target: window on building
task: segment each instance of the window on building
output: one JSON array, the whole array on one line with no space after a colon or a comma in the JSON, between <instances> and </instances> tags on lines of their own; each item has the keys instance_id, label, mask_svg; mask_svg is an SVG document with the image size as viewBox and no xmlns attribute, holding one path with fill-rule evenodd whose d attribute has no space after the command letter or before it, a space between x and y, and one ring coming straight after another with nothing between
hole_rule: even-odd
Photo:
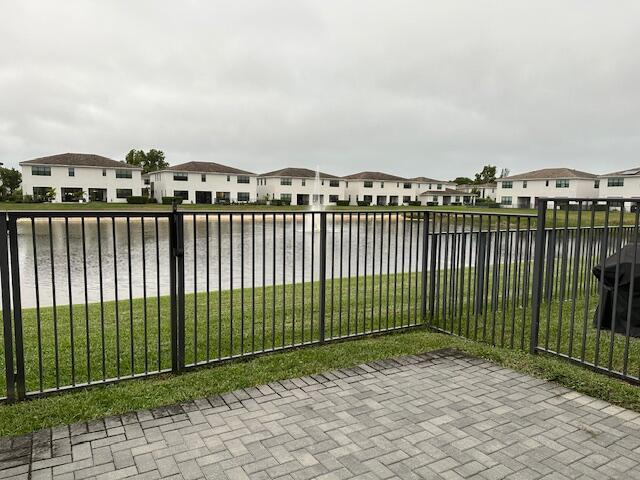
<instances>
[{"instance_id":1,"label":"window on building","mask_svg":"<svg viewBox=\"0 0 640 480\"><path fill-rule=\"evenodd\" d=\"M238 192L237 195L237 201L240 202L249 202L250 200L250 196L249 192Z\"/></svg>"},{"instance_id":2,"label":"window on building","mask_svg":"<svg viewBox=\"0 0 640 480\"><path fill-rule=\"evenodd\" d=\"M410 202L411 200L411 196L403 196L403 203L405 203L405 204Z\"/></svg>"},{"instance_id":3,"label":"window on building","mask_svg":"<svg viewBox=\"0 0 640 480\"><path fill-rule=\"evenodd\" d=\"M513 182L511 181L503 181L502 184L502 188L505 189L509 189L513 188Z\"/></svg>"},{"instance_id":4,"label":"window on building","mask_svg":"<svg viewBox=\"0 0 640 480\"><path fill-rule=\"evenodd\" d=\"M173 180L176 181L188 181L188 174L186 173L174 173L173 176Z\"/></svg>"},{"instance_id":5,"label":"window on building","mask_svg":"<svg viewBox=\"0 0 640 480\"><path fill-rule=\"evenodd\" d=\"M68 176L73 177L75 176L75 168L73 167L69 167L68 170Z\"/></svg>"},{"instance_id":6,"label":"window on building","mask_svg":"<svg viewBox=\"0 0 640 480\"><path fill-rule=\"evenodd\" d=\"M290 178L284 177L280 179L280 184L284 186L288 186L292 185L292 179Z\"/></svg>"},{"instance_id":7,"label":"window on building","mask_svg":"<svg viewBox=\"0 0 640 480\"><path fill-rule=\"evenodd\" d=\"M410 189L412 186L412 184L410 183L404 183L403 186L404 189Z\"/></svg>"},{"instance_id":8,"label":"window on building","mask_svg":"<svg viewBox=\"0 0 640 480\"><path fill-rule=\"evenodd\" d=\"M455 198L455 202L458 203L460 203L461 199L461 197L460 196L456 196Z\"/></svg>"},{"instance_id":9,"label":"window on building","mask_svg":"<svg viewBox=\"0 0 640 480\"><path fill-rule=\"evenodd\" d=\"M116 178L131 179L132 177L132 170L116 170Z\"/></svg>"},{"instance_id":10,"label":"window on building","mask_svg":"<svg viewBox=\"0 0 640 480\"><path fill-rule=\"evenodd\" d=\"M441 184L437 184L437 189L440 190L442 189L443 185Z\"/></svg>"},{"instance_id":11,"label":"window on building","mask_svg":"<svg viewBox=\"0 0 640 480\"><path fill-rule=\"evenodd\" d=\"M523 189L526 189L528 185L527 179L526 181L525 179L522 183Z\"/></svg>"},{"instance_id":12,"label":"window on building","mask_svg":"<svg viewBox=\"0 0 640 480\"><path fill-rule=\"evenodd\" d=\"M337 195L329 195L329 203L337 203L339 199L339 196Z\"/></svg>"},{"instance_id":13,"label":"window on building","mask_svg":"<svg viewBox=\"0 0 640 480\"><path fill-rule=\"evenodd\" d=\"M624 178L619 177L615 177L613 178L608 178L608 182L607 183L608 187L623 187L624 185Z\"/></svg>"},{"instance_id":14,"label":"window on building","mask_svg":"<svg viewBox=\"0 0 640 480\"><path fill-rule=\"evenodd\" d=\"M301 185L304 186L306 186L306 179L302 179L301 181Z\"/></svg>"},{"instance_id":15,"label":"window on building","mask_svg":"<svg viewBox=\"0 0 640 480\"><path fill-rule=\"evenodd\" d=\"M202 173L204 174L201 174L201 182L206 182L207 177L206 174Z\"/></svg>"},{"instance_id":16,"label":"window on building","mask_svg":"<svg viewBox=\"0 0 640 480\"><path fill-rule=\"evenodd\" d=\"M371 181L364 181L364 185L363 183L364 188L372 188L373 186L373 182Z\"/></svg>"},{"instance_id":17,"label":"window on building","mask_svg":"<svg viewBox=\"0 0 640 480\"><path fill-rule=\"evenodd\" d=\"M189 192L188 191L180 190L174 190L174 197L182 198L184 200L188 200L189 196Z\"/></svg>"},{"instance_id":18,"label":"window on building","mask_svg":"<svg viewBox=\"0 0 640 480\"><path fill-rule=\"evenodd\" d=\"M600 184L600 180L595 180L594 183L594 187L595 189L599 189Z\"/></svg>"},{"instance_id":19,"label":"window on building","mask_svg":"<svg viewBox=\"0 0 640 480\"><path fill-rule=\"evenodd\" d=\"M331 187L339 187L339 180L330 180L329 185Z\"/></svg>"},{"instance_id":20,"label":"window on building","mask_svg":"<svg viewBox=\"0 0 640 480\"><path fill-rule=\"evenodd\" d=\"M226 179L227 177L227 182L230 182L230 175L227 175Z\"/></svg>"},{"instance_id":21,"label":"window on building","mask_svg":"<svg viewBox=\"0 0 640 480\"><path fill-rule=\"evenodd\" d=\"M504 205L512 205L512 197L510 196L502 196L501 199L501 204Z\"/></svg>"},{"instance_id":22,"label":"window on building","mask_svg":"<svg viewBox=\"0 0 640 480\"><path fill-rule=\"evenodd\" d=\"M291 202L291 194L287 193L283 193L281 194L280 195L280 199L285 202Z\"/></svg>"},{"instance_id":23,"label":"window on building","mask_svg":"<svg viewBox=\"0 0 640 480\"><path fill-rule=\"evenodd\" d=\"M120 199L127 198L131 196L132 196L132 189L116 189L116 198Z\"/></svg>"},{"instance_id":24,"label":"window on building","mask_svg":"<svg viewBox=\"0 0 640 480\"><path fill-rule=\"evenodd\" d=\"M559 179L557 180L556 181L556 188L568 188L570 183L569 180L563 179Z\"/></svg>"},{"instance_id":25,"label":"window on building","mask_svg":"<svg viewBox=\"0 0 640 480\"><path fill-rule=\"evenodd\" d=\"M106 177L107 173L106 174L106 169L102 169L102 176L105 177Z\"/></svg>"},{"instance_id":26,"label":"window on building","mask_svg":"<svg viewBox=\"0 0 640 480\"><path fill-rule=\"evenodd\" d=\"M380 184L380 188L384 188L384 182L381 182Z\"/></svg>"},{"instance_id":27,"label":"window on building","mask_svg":"<svg viewBox=\"0 0 640 480\"><path fill-rule=\"evenodd\" d=\"M237 183L242 184L249 184L250 182L250 177L245 175L238 175L237 178Z\"/></svg>"},{"instance_id":28,"label":"window on building","mask_svg":"<svg viewBox=\"0 0 640 480\"><path fill-rule=\"evenodd\" d=\"M46 198L47 194L50 190L51 187L33 187L33 196L37 199L42 199Z\"/></svg>"},{"instance_id":29,"label":"window on building","mask_svg":"<svg viewBox=\"0 0 640 480\"><path fill-rule=\"evenodd\" d=\"M545 182L545 186L548 187L549 185L549 180L546 180Z\"/></svg>"},{"instance_id":30,"label":"window on building","mask_svg":"<svg viewBox=\"0 0 640 480\"><path fill-rule=\"evenodd\" d=\"M45 166L32 166L31 169L32 175L37 176L51 176L51 167Z\"/></svg>"},{"instance_id":31,"label":"window on building","mask_svg":"<svg viewBox=\"0 0 640 480\"><path fill-rule=\"evenodd\" d=\"M432 196L432 201L434 202L438 202L438 197L436 196Z\"/></svg>"}]
</instances>

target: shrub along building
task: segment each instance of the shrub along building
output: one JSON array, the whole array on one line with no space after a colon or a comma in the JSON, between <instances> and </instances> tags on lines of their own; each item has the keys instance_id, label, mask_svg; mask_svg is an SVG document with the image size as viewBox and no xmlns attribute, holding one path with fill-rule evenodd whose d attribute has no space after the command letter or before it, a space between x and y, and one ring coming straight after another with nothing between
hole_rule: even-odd
<instances>
[{"instance_id":1,"label":"shrub along building","mask_svg":"<svg viewBox=\"0 0 640 480\"><path fill-rule=\"evenodd\" d=\"M253 173L213 162L205 162L193 161L170 167L166 169L149 173L149 191L151 196L161 202L163 197L181 197L184 203L209 204L244 203L256 201L257 176Z\"/></svg>"},{"instance_id":2,"label":"shrub along building","mask_svg":"<svg viewBox=\"0 0 640 480\"><path fill-rule=\"evenodd\" d=\"M497 179L497 200L503 207L522 208L535 208L538 198L544 197L589 198L595 198L599 196L599 178L593 174L567 168L548 168Z\"/></svg>"},{"instance_id":3,"label":"shrub along building","mask_svg":"<svg viewBox=\"0 0 640 480\"><path fill-rule=\"evenodd\" d=\"M309 205L313 203L319 203L325 205L338 203L345 199L345 188L346 180L337 176L304 168L286 168L262 174L257 177L257 193L258 199L267 201L280 200L283 204L302 205Z\"/></svg>"},{"instance_id":4,"label":"shrub along building","mask_svg":"<svg viewBox=\"0 0 640 480\"><path fill-rule=\"evenodd\" d=\"M50 188L55 190L53 201L60 202L97 201L104 202L126 202L128 197L141 195L142 185L141 174L143 169L99 155L78 153L64 153L20 162L22 173L22 185L23 195L30 195L36 198L45 198Z\"/></svg>"},{"instance_id":5,"label":"shrub along building","mask_svg":"<svg viewBox=\"0 0 640 480\"><path fill-rule=\"evenodd\" d=\"M599 184L600 196L603 198L621 198L625 199L640 198L640 167L630 169L606 174L599 177Z\"/></svg>"}]
</instances>

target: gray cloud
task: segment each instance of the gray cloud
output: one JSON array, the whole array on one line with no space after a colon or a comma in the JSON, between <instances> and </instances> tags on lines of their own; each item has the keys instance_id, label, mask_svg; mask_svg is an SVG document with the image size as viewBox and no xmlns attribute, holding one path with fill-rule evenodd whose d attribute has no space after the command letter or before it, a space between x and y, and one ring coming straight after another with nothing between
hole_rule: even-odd
<instances>
[{"instance_id":1,"label":"gray cloud","mask_svg":"<svg viewBox=\"0 0 640 480\"><path fill-rule=\"evenodd\" d=\"M601 172L640 165L640 3L633 1L608 2L584 1L485 1L429 2L424 0L374 1L341 0L187 1L85 1L50 2L29 0L3 3L0 30L0 159L10 166L32 157L68 151L94 152L121 159L130 148L163 148L172 164L192 160L213 160L260 172L288 165L321 166L324 170L342 174L373 168L403 175L423 175L445 178L472 174L489 162L514 172L556 165Z\"/></svg>"}]
</instances>

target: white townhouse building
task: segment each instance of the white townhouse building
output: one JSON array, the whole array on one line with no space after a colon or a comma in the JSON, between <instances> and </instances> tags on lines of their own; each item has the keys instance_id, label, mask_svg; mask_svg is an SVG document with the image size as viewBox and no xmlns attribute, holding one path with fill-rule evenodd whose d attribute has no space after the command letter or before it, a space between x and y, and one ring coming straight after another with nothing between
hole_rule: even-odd
<instances>
[{"instance_id":1,"label":"white townhouse building","mask_svg":"<svg viewBox=\"0 0 640 480\"><path fill-rule=\"evenodd\" d=\"M55 202L95 201L106 202L125 202L129 196L141 196L142 184L141 175L142 169L125 163L94 154L72 153L65 153L19 162L22 169L22 186L23 194L43 197L50 188L55 189Z\"/></svg>"},{"instance_id":2,"label":"white townhouse building","mask_svg":"<svg viewBox=\"0 0 640 480\"><path fill-rule=\"evenodd\" d=\"M636 198L640 198L640 167L624 170L599 176L599 184L600 198L622 198L627 199Z\"/></svg>"},{"instance_id":3,"label":"white townhouse building","mask_svg":"<svg viewBox=\"0 0 640 480\"><path fill-rule=\"evenodd\" d=\"M181 197L184 203L209 204L216 203L243 203L256 201L256 174L232 167L212 162L193 161L170 167L166 169L149 173L149 190L151 196L160 202L163 197Z\"/></svg>"},{"instance_id":4,"label":"white townhouse building","mask_svg":"<svg viewBox=\"0 0 640 480\"><path fill-rule=\"evenodd\" d=\"M406 204L413 201L418 201L418 197L416 189L416 183L412 180L380 172L374 172L366 171L342 177L346 180L345 188L346 192L346 199L350 201L351 205L355 205L360 201L368 202L372 205L399 205Z\"/></svg>"},{"instance_id":5,"label":"white townhouse building","mask_svg":"<svg viewBox=\"0 0 640 480\"><path fill-rule=\"evenodd\" d=\"M420 193L419 197L421 204L430 206L433 205L443 206L450 205L475 205L475 201L477 194L464 191L459 189L444 187L446 188L427 190Z\"/></svg>"},{"instance_id":6,"label":"white townhouse building","mask_svg":"<svg viewBox=\"0 0 640 480\"><path fill-rule=\"evenodd\" d=\"M340 200L345 200L345 180L337 176L304 168L286 168L262 174L257 177L257 195L258 199L270 200L279 199L294 205L308 205L313 203L328 204L335 204Z\"/></svg>"},{"instance_id":7,"label":"white townhouse building","mask_svg":"<svg viewBox=\"0 0 640 480\"><path fill-rule=\"evenodd\" d=\"M415 187L415 197L423 205L438 205L463 204L473 204L475 197L473 194L457 189L457 184L454 182L439 180L426 177L415 177L410 179L413 183Z\"/></svg>"},{"instance_id":8,"label":"white townhouse building","mask_svg":"<svg viewBox=\"0 0 640 480\"><path fill-rule=\"evenodd\" d=\"M516 208L535 208L539 197L593 198L598 197L600 181L596 175L589 173L567 168L548 168L497 179L497 200L502 206Z\"/></svg>"},{"instance_id":9,"label":"white townhouse building","mask_svg":"<svg viewBox=\"0 0 640 480\"><path fill-rule=\"evenodd\" d=\"M496 200L497 183L485 183L483 184L461 184L454 187L457 189L468 193L472 193L477 192L477 198L482 199Z\"/></svg>"}]
</instances>

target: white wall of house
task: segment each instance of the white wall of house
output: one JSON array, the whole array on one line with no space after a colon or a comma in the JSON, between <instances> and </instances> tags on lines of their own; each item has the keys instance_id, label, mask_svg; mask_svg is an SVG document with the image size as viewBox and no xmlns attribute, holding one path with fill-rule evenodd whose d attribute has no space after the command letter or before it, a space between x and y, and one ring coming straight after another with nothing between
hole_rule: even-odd
<instances>
[{"instance_id":1,"label":"white wall of house","mask_svg":"<svg viewBox=\"0 0 640 480\"><path fill-rule=\"evenodd\" d=\"M419 194L416 182L397 180L378 180L348 179L346 187L346 199L350 200L351 205L356 205L358 201L369 200L372 205L380 204L387 205L394 203L401 205L411 201L416 201Z\"/></svg>"},{"instance_id":2,"label":"white wall of house","mask_svg":"<svg viewBox=\"0 0 640 480\"><path fill-rule=\"evenodd\" d=\"M601 177L600 179L599 186L600 198L623 198L627 199L632 198L640 198L640 176L634 175L628 175L624 176L611 177Z\"/></svg>"},{"instance_id":3,"label":"white wall of house","mask_svg":"<svg viewBox=\"0 0 640 480\"><path fill-rule=\"evenodd\" d=\"M476 191L478 192L478 198L496 200L496 194L497 186L475 185L470 184L468 185L458 185L456 188L459 190L469 193Z\"/></svg>"},{"instance_id":4,"label":"white wall of house","mask_svg":"<svg viewBox=\"0 0 640 480\"><path fill-rule=\"evenodd\" d=\"M298 204L298 195L303 196L308 200L307 204L313 203L313 195L318 194L324 205L335 204L337 200L345 200L345 187L346 181L338 178L332 179L327 178L320 179L316 187L316 178L276 177L271 177L261 176L257 178L257 195L258 199L290 199L292 205Z\"/></svg>"},{"instance_id":5,"label":"white wall of house","mask_svg":"<svg viewBox=\"0 0 640 480\"><path fill-rule=\"evenodd\" d=\"M599 189L595 187L597 179L582 179L571 178L567 179L551 179L519 180L497 179L497 197L496 201L505 207L518 208L535 208L536 204L536 198L543 197L554 197L559 198L568 197L579 198L577 197L590 198L598 197L599 193Z\"/></svg>"},{"instance_id":6,"label":"white wall of house","mask_svg":"<svg viewBox=\"0 0 640 480\"><path fill-rule=\"evenodd\" d=\"M243 202L254 202L256 198L256 192L257 184L255 175L239 175L235 174L183 172L168 170L149 173L150 181L150 188L159 203L163 197L179 196L179 192L187 192L183 203L215 203L218 196L225 196L230 203ZM239 176L241 181L248 179L248 183L239 183ZM210 202L206 202L207 192L210 196ZM202 192L198 196L197 192Z\"/></svg>"},{"instance_id":7,"label":"white wall of house","mask_svg":"<svg viewBox=\"0 0 640 480\"><path fill-rule=\"evenodd\" d=\"M440 206L456 203L469 204L474 205L475 203L476 196L465 192L452 193L443 191L435 191L423 192L419 197L420 202L424 206L436 203Z\"/></svg>"},{"instance_id":8,"label":"white wall of house","mask_svg":"<svg viewBox=\"0 0 640 480\"><path fill-rule=\"evenodd\" d=\"M56 192L55 202L63 202L63 191L68 188L73 189L82 188L85 200L90 200L90 191L95 189L105 193L105 199L109 202L126 202L126 196L132 195L137 196L141 195L142 186L141 169L124 169L78 166L36 165L31 164L22 166L22 189L24 195L34 195L34 188L54 188ZM131 173L131 178L117 178L116 171ZM47 168L51 175L33 175L34 171L46 171Z\"/></svg>"}]
</instances>

